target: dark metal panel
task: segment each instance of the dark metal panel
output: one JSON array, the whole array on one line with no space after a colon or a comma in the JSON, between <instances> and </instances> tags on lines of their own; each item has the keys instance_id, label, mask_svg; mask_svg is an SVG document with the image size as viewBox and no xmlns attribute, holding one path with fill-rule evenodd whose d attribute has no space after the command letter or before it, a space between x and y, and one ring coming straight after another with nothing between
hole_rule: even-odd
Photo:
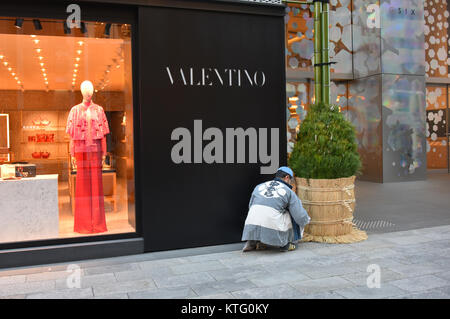
<instances>
[{"instance_id":1,"label":"dark metal panel","mask_svg":"<svg viewBox=\"0 0 450 319\"><path fill-rule=\"evenodd\" d=\"M261 16L152 7L140 9L139 22L141 52L140 60L141 150L139 158L141 168L141 180L143 224L146 251L154 251L233 243L240 241L244 221L247 213L249 197L254 186L274 176L260 174L260 165L247 163L175 164L171 158L171 149L176 142L170 140L173 130L180 127L187 128L193 134L194 119L203 120L203 130L212 127L218 128L223 132L228 128L279 128L279 164L286 163L285 73L284 40L284 21L282 17ZM265 71L267 84L264 88L248 87L224 87L216 83L212 86L186 86L180 83L179 67L190 68L235 68ZM171 85L166 70L167 66L177 69L177 85Z\"/></svg>"},{"instance_id":2,"label":"dark metal panel","mask_svg":"<svg viewBox=\"0 0 450 319\"><path fill-rule=\"evenodd\" d=\"M54 246L29 248L10 250L6 250L0 251L0 268L5 268L16 267L64 262L113 257L143 253L143 238L116 240L79 244L70 244Z\"/></svg>"}]
</instances>

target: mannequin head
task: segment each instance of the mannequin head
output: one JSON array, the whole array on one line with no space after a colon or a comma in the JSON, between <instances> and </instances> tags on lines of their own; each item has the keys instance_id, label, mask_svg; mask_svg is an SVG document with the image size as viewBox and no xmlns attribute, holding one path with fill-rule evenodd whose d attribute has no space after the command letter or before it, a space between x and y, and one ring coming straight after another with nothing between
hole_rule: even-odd
<instances>
[{"instance_id":1,"label":"mannequin head","mask_svg":"<svg viewBox=\"0 0 450 319\"><path fill-rule=\"evenodd\" d=\"M85 102L91 102L92 97L93 93L94 90L93 85L90 81L83 81L80 87L83 98Z\"/></svg>"}]
</instances>

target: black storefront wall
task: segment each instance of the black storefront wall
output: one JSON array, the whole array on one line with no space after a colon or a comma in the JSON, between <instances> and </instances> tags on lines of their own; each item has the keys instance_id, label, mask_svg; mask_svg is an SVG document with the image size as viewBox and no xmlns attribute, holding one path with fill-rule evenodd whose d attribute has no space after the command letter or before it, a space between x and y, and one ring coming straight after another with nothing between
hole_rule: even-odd
<instances>
[{"instance_id":1,"label":"black storefront wall","mask_svg":"<svg viewBox=\"0 0 450 319\"><path fill-rule=\"evenodd\" d=\"M261 129L269 131L265 145L271 155L271 129L278 129L278 161L270 160L281 165L286 163L285 71L283 7L206 1L142 1L129 5L116 4L122 1L91 1L79 2L83 14L82 19L95 19L131 23L133 30L133 77L136 204L137 233L23 243L0 246L0 267L5 267L104 257L239 242L248 206L249 195L256 184L270 177L261 173L261 166L271 165L261 163L259 153L257 164L250 161L248 138L244 163L237 163L237 156L227 159L226 130L239 128L255 130L261 139ZM65 7L69 5L50 1L38 6L36 2L2 5L6 15L62 18L66 17ZM223 163L208 164L200 154L211 141L202 141L202 135L209 127L223 133ZM172 154L173 148L180 142L171 138L178 128L191 133L191 160L201 163L175 163ZM98 2L115 2L110 4Z\"/></svg>"}]
</instances>

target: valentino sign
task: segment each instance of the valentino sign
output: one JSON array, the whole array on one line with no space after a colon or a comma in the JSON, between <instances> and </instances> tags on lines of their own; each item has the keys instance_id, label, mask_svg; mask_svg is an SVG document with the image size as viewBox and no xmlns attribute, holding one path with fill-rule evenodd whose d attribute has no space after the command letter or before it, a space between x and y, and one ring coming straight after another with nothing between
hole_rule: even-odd
<instances>
[{"instance_id":1,"label":"valentino sign","mask_svg":"<svg viewBox=\"0 0 450 319\"><path fill-rule=\"evenodd\" d=\"M202 119L194 120L194 130L193 134L189 129L182 127L175 128L172 132L171 141L179 141L172 147L171 158L174 164L202 164L225 163L229 164L238 163L258 163L265 164L260 169L261 174L271 174L275 172L279 164L279 128L270 128L270 138L268 128L246 128L226 128L224 132L219 128L211 127L203 131ZM264 71L250 71L246 69L237 69L227 68L223 69L213 68L175 68L165 67L171 85L214 87L239 88L249 87L262 88L266 83L266 77ZM270 153L268 146L270 142Z\"/></svg>"},{"instance_id":2,"label":"valentino sign","mask_svg":"<svg viewBox=\"0 0 450 319\"><path fill-rule=\"evenodd\" d=\"M178 83L187 86L216 86L239 87L245 86L258 87L263 87L266 83L266 77L264 71L250 71L246 69L224 68L225 69L213 68L195 68L191 67L187 68L180 68L172 69L167 65L166 70L170 82L173 86Z\"/></svg>"}]
</instances>

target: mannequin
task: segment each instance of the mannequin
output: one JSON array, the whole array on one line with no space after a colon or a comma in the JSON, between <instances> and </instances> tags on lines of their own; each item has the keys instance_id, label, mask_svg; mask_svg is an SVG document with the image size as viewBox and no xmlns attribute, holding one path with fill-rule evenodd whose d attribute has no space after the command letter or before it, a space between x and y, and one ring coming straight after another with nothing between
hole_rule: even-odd
<instances>
[{"instance_id":1,"label":"mannequin","mask_svg":"<svg viewBox=\"0 0 450 319\"><path fill-rule=\"evenodd\" d=\"M81 92L84 100L79 104L72 107L68 117L66 131L70 136L70 151L73 167L77 166L77 174L75 196L74 231L82 234L98 233L107 231L104 207L104 200L102 178L102 168L106 153L106 140L105 136L110 133L107 119L102 107L92 102L92 97L94 89L91 81L84 81L81 85Z\"/></svg>"}]
</instances>

